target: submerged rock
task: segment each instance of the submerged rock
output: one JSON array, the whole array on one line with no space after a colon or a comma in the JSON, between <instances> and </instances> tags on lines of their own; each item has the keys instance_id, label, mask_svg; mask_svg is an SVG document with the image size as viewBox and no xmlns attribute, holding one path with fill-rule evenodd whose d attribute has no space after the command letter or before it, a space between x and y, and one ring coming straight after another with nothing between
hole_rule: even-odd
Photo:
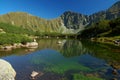
<instances>
[{"instance_id":1,"label":"submerged rock","mask_svg":"<svg viewBox=\"0 0 120 80\"><path fill-rule=\"evenodd\" d=\"M118 73L116 69L113 69L112 73L113 75L117 75Z\"/></svg>"},{"instance_id":2,"label":"submerged rock","mask_svg":"<svg viewBox=\"0 0 120 80\"><path fill-rule=\"evenodd\" d=\"M32 71L31 76L32 79L35 79L37 76L40 77L45 74L42 72L40 72Z\"/></svg>"},{"instance_id":3,"label":"submerged rock","mask_svg":"<svg viewBox=\"0 0 120 80\"><path fill-rule=\"evenodd\" d=\"M112 80L117 80L117 78L113 78Z\"/></svg>"},{"instance_id":4,"label":"submerged rock","mask_svg":"<svg viewBox=\"0 0 120 80\"><path fill-rule=\"evenodd\" d=\"M39 73L35 71L33 71L31 75L32 79L36 79L35 78Z\"/></svg>"},{"instance_id":5,"label":"submerged rock","mask_svg":"<svg viewBox=\"0 0 120 80\"><path fill-rule=\"evenodd\" d=\"M0 59L0 80L15 80L16 73L12 66L11 65L11 64L4 60Z\"/></svg>"}]
</instances>

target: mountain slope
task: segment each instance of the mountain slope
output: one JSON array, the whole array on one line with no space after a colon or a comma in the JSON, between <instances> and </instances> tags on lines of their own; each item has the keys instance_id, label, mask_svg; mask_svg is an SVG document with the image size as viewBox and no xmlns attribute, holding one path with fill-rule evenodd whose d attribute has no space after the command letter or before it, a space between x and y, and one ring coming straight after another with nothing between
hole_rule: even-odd
<instances>
[{"instance_id":1,"label":"mountain slope","mask_svg":"<svg viewBox=\"0 0 120 80\"><path fill-rule=\"evenodd\" d=\"M84 29L85 26L90 25L94 23L96 23L103 20L109 20L114 19L120 17L120 1L119 1L116 3L108 9L107 10L98 12L88 16L89 15L86 15L70 11L68 11L64 12L61 16L55 19L48 20L44 19L31 15L27 13L21 12L13 12L3 15L0 16L0 22L7 23L21 27L26 29L31 30L35 32L42 33L66 33L64 34L72 33L76 33Z\"/></svg>"},{"instance_id":2,"label":"mountain slope","mask_svg":"<svg viewBox=\"0 0 120 80\"><path fill-rule=\"evenodd\" d=\"M91 23L98 22L102 20L110 20L120 17L120 1L117 2L109 8L107 10L98 12L93 14L89 16L90 22Z\"/></svg>"},{"instance_id":3,"label":"mountain slope","mask_svg":"<svg viewBox=\"0 0 120 80\"><path fill-rule=\"evenodd\" d=\"M26 13L20 12L14 12L10 13L0 16L0 22L8 23L14 25L19 26L23 28L29 29L34 31L45 32L49 33L50 32L56 32L60 33L64 32L65 28L65 27L62 26L62 22L60 18L59 18L52 20L47 20L34 16L31 15Z\"/></svg>"}]
</instances>

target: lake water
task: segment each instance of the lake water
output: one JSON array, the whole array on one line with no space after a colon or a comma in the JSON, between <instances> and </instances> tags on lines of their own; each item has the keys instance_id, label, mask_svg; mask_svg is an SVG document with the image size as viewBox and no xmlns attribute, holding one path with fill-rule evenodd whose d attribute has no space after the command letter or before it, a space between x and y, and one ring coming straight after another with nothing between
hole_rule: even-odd
<instances>
[{"instance_id":1,"label":"lake water","mask_svg":"<svg viewBox=\"0 0 120 80\"><path fill-rule=\"evenodd\" d=\"M120 48L114 46L96 43L91 42L87 41L71 40L63 40L53 39L45 40L41 39L43 40L38 40L39 46L37 49L16 49L12 51L7 52L9 51L0 52L0 58L4 59L11 63L11 64L17 73L16 78L16 80L32 80L30 76L32 72L32 71L36 71L40 73L39 75L35 77L35 80L108 80L115 79L120 80ZM114 67L116 71L117 69L117 73L114 73L113 71ZM61 42L59 45L58 42Z\"/></svg>"}]
</instances>

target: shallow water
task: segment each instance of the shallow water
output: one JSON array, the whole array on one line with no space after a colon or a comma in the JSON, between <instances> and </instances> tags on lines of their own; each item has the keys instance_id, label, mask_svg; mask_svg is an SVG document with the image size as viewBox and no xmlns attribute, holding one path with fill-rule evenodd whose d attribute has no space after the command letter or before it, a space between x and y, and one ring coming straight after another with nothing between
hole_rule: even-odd
<instances>
[{"instance_id":1,"label":"shallow water","mask_svg":"<svg viewBox=\"0 0 120 80\"><path fill-rule=\"evenodd\" d=\"M0 52L0 56L1 58L6 60L11 63L17 73L16 80L32 80L30 76L32 72L32 71L36 71L40 73L38 76L35 77L35 80L89 80L109 80L115 78L119 80L120 78L119 74L120 72L119 64L120 62L120 53L119 55L120 48L108 45L98 44L100 43L94 43L87 41L69 40L62 40L54 39L51 39L47 40L38 40L39 46L37 49L18 49L8 52ZM117 66L116 68L118 73L115 75L116 74L112 74L113 66ZM58 44L58 42L59 41L62 43ZM41 74L42 72L42 75L39 75Z\"/></svg>"}]
</instances>

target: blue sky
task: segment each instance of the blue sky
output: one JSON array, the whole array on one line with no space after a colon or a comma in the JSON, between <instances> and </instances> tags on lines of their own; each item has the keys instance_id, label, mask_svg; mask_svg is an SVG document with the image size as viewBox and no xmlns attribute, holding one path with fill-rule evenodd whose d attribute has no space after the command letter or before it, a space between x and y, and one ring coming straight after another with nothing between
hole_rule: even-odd
<instances>
[{"instance_id":1,"label":"blue sky","mask_svg":"<svg viewBox=\"0 0 120 80\"><path fill-rule=\"evenodd\" d=\"M33 15L40 16L38 17L49 19L59 17L63 12L68 11L72 11L80 13L89 15L95 12L102 11L100 10L105 10L115 3L116 2L119 0L0 0L0 14L4 14L10 12L14 12L18 11L23 12L27 12Z\"/></svg>"}]
</instances>

